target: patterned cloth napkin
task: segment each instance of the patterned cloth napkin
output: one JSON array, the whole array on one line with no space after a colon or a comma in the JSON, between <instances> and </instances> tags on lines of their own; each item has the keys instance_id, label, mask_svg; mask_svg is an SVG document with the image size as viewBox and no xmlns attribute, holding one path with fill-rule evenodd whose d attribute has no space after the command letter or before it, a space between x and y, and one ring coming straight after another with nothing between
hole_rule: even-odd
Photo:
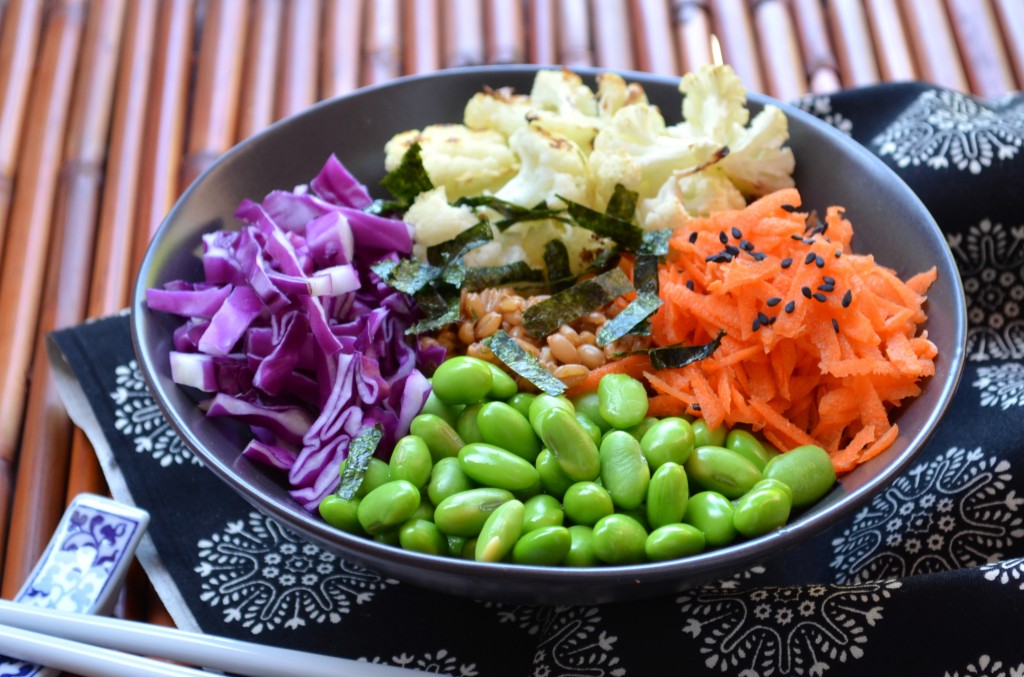
<instances>
[{"instance_id":1,"label":"patterned cloth napkin","mask_svg":"<svg viewBox=\"0 0 1024 677\"><path fill-rule=\"evenodd\" d=\"M617 676L666 674L781 675L1024 675L1024 444L1024 204L1019 193L1024 172L1024 95L987 102L909 82L806 98L798 104L863 144L899 172L926 203L944 231L961 272L969 309L968 363L956 398L934 437L907 472L858 513L803 547L716 583L663 598L602 606L528 607L468 600L425 591L341 560L259 514L210 473L173 434L148 393L133 356L127 316L108 317L51 336L51 355L70 413L96 446L114 497L149 510L153 523L139 557L176 622L182 628L453 675Z\"/></svg>"}]
</instances>

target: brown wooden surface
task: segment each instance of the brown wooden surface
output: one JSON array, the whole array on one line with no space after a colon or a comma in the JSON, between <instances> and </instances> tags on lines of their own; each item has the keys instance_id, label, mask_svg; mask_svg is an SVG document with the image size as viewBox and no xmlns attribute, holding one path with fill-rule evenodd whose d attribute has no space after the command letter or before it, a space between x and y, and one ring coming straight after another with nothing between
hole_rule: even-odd
<instances>
[{"instance_id":1,"label":"brown wooden surface","mask_svg":"<svg viewBox=\"0 0 1024 677\"><path fill-rule=\"evenodd\" d=\"M49 329L112 313L126 305L134 273L153 231L190 179L233 144L318 100L403 75L463 64L521 62L600 66L676 74L722 58L735 67L749 88L785 98L878 82L917 78L992 98L1024 84L1024 3L1017 0L133 0L0 0L0 317L0 557L4 597L16 590L70 497L82 491L107 491L95 457L82 432L72 429L54 397L39 340ZM139 570L130 579L118 613L155 622L171 622Z\"/></svg>"}]
</instances>

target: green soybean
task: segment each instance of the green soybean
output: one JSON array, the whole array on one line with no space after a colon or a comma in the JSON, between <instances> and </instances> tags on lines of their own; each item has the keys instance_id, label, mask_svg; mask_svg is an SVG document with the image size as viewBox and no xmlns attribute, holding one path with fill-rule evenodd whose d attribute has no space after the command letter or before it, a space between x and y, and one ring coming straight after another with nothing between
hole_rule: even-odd
<instances>
[{"instance_id":1,"label":"green soybean","mask_svg":"<svg viewBox=\"0 0 1024 677\"><path fill-rule=\"evenodd\" d=\"M562 563L567 566L578 567L585 567L596 566L599 562L594 552L593 541L593 528L585 525L574 525L567 528L571 539L570 549Z\"/></svg>"},{"instance_id":2,"label":"green soybean","mask_svg":"<svg viewBox=\"0 0 1024 677\"><path fill-rule=\"evenodd\" d=\"M557 566L565 560L571 548L572 538L568 529L562 526L547 526L524 533L515 544L512 554L513 563L544 566Z\"/></svg>"},{"instance_id":3,"label":"green soybean","mask_svg":"<svg viewBox=\"0 0 1024 677\"><path fill-rule=\"evenodd\" d=\"M661 561L680 558L702 552L706 546L704 533L692 524L674 523L658 527L647 536L644 547L646 557L652 561Z\"/></svg>"},{"instance_id":4,"label":"green soybean","mask_svg":"<svg viewBox=\"0 0 1024 677\"><path fill-rule=\"evenodd\" d=\"M524 518L523 529L524 533L542 528L563 525L565 515L560 502L553 496L546 494L539 494L530 498L524 502Z\"/></svg>"},{"instance_id":5,"label":"green soybean","mask_svg":"<svg viewBox=\"0 0 1024 677\"><path fill-rule=\"evenodd\" d=\"M747 537L754 537L766 534L783 526L789 518L792 506L791 496L785 490L775 487L763 487L749 492L736 501L733 517L734 526L739 533Z\"/></svg>"},{"instance_id":6,"label":"green soybean","mask_svg":"<svg viewBox=\"0 0 1024 677\"><path fill-rule=\"evenodd\" d=\"M694 526L703 532L708 546L719 547L727 545L734 541L737 534L733 521L734 506L730 500L718 492L710 491L705 491L692 495L689 499L683 521Z\"/></svg>"},{"instance_id":7,"label":"green soybean","mask_svg":"<svg viewBox=\"0 0 1024 677\"><path fill-rule=\"evenodd\" d=\"M812 504L824 496L835 484L836 474L828 453L819 446L806 444L772 458L766 465L763 472L764 477L779 480L790 487L792 491L793 508L801 508Z\"/></svg>"},{"instance_id":8,"label":"green soybean","mask_svg":"<svg viewBox=\"0 0 1024 677\"><path fill-rule=\"evenodd\" d=\"M541 416L551 409L555 408L564 410L571 414L575 415L575 409L570 400L563 396L553 396L541 393L534 398L530 404L528 415L528 419L535 432L539 438L544 439L540 427L540 420Z\"/></svg>"},{"instance_id":9,"label":"green soybean","mask_svg":"<svg viewBox=\"0 0 1024 677\"><path fill-rule=\"evenodd\" d=\"M373 540L379 543L391 546L398 547L400 546L400 534L398 528L390 528L385 531L372 536Z\"/></svg>"},{"instance_id":10,"label":"green soybean","mask_svg":"<svg viewBox=\"0 0 1024 677\"><path fill-rule=\"evenodd\" d=\"M651 475L649 467L641 449L639 441L627 432L617 430L608 433L602 441L599 452L602 485L610 494L615 505L625 510L632 510L638 507L646 498Z\"/></svg>"},{"instance_id":11,"label":"green soybean","mask_svg":"<svg viewBox=\"0 0 1024 677\"><path fill-rule=\"evenodd\" d=\"M659 419L652 417L645 417L640 423L627 429L626 432L631 435L639 441L640 441L647 432L659 422Z\"/></svg>"},{"instance_id":12,"label":"green soybean","mask_svg":"<svg viewBox=\"0 0 1024 677\"><path fill-rule=\"evenodd\" d=\"M423 492L421 489L421 499L419 507L412 514L407 521L410 521L420 519L429 521L433 521L435 506L430 502L428 497L425 497Z\"/></svg>"},{"instance_id":13,"label":"green soybean","mask_svg":"<svg viewBox=\"0 0 1024 677\"><path fill-rule=\"evenodd\" d=\"M602 430L591 419L577 411L575 417L580 426L585 430L594 442L595 444L599 445L603 436Z\"/></svg>"},{"instance_id":14,"label":"green soybean","mask_svg":"<svg viewBox=\"0 0 1024 677\"><path fill-rule=\"evenodd\" d=\"M645 544L648 534L637 520L625 514L617 513L602 517L593 527L593 546L596 557L603 562L614 565L628 564L642 562L645 558Z\"/></svg>"},{"instance_id":15,"label":"green soybean","mask_svg":"<svg viewBox=\"0 0 1024 677\"><path fill-rule=\"evenodd\" d=\"M684 464L694 450L694 436L692 427L685 419L678 417L669 417L659 421L648 430L641 439L641 447L652 470L656 470L662 465L669 462Z\"/></svg>"},{"instance_id":16,"label":"green soybean","mask_svg":"<svg viewBox=\"0 0 1024 677\"><path fill-rule=\"evenodd\" d=\"M427 490L428 497L435 506L450 496L473 488L473 482L464 472L457 457L442 458L434 464Z\"/></svg>"},{"instance_id":17,"label":"green soybean","mask_svg":"<svg viewBox=\"0 0 1024 677\"><path fill-rule=\"evenodd\" d=\"M524 509L524 504L516 499L512 499L498 507L490 514L484 523L478 536L475 551L475 559L479 561L494 562L501 561L512 551L522 532Z\"/></svg>"},{"instance_id":18,"label":"green soybean","mask_svg":"<svg viewBox=\"0 0 1024 677\"><path fill-rule=\"evenodd\" d=\"M488 402L481 406L476 416L477 424L483 442L502 447L533 464L541 449L541 444L528 419L510 405L503 402Z\"/></svg>"},{"instance_id":19,"label":"green soybean","mask_svg":"<svg viewBox=\"0 0 1024 677\"><path fill-rule=\"evenodd\" d=\"M574 484L568 488L563 499L563 509L566 516L574 523L592 526L600 519L614 512L614 504L611 496L605 488L592 481L582 481Z\"/></svg>"},{"instance_id":20,"label":"green soybean","mask_svg":"<svg viewBox=\"0 0 1024 677\"><path fill-rule=\"evenodd\" d=\"M752 462L759 470L763 470L765 465L771 457L769 453L755 436L746 430L738 429L729 430L724 446L746 458Z\"/></svg>"},{"instance_id":21,"label":"green soybean","mask_svg":"<svg viewBox=\"0 0 1024 677\"><path fill-rule=\"evenodd\" d=\"M442 555L449 553L449 543L445 536L432 521L421 519L411 519L399 528L399 543L403 549L434 555Z\"/></svg>"},{"instance_id":22,"label":"green soybean","mask_svg":"<svg viewBox=\"0 0 1024 677\"><path fill-rule=\"evenodd\" d=\"M748 491L762 478L760 470L750 461L736 452L723 447L711 446L697 447L684 465L689 480L707 490L716 491L731 499L738 498Z\"/></svg>"},{"instance_id":23,"label":"green soybean","mask_svg":"<svg viewBox=\"0 0 1024 677\"><path fill-rule=\"evenodd\" d=\"M538 456L535 463L539 476L542 489L555 498L561 498L569 487L575 482L567 476L550 450L543 449Z\"/></svg>"},{"instance_id":24,"label":"green soybean","mask_svg":"<svg viewBox=\"0 0 1024 677\"><path fill-rule=\"evenodd\" d=\"M776 488L785 492L787 495L791 503L793 496L792 489L786 484L776 479L768 478L764 478L758 482L751 488L751 492L763 489L767 489Z\"/></svg>"},{"instance_id":25,"label":"green soybean","mask_svg":"<svg viewBox=\"0 0 1024 677\"><path fill-rule=\"evenodd\" d=\"M365 496L374 489L391 480L391 472L388 463L376 457L372 457L368 464L362 480L356 492L355 496L361 498ZM340 466L340 473L343 473L347 459Z\"/></svg>"},{"instance_id":26,"label":"green soybean","mask_svg":"<svg viewBox=\"0 0 1024 677\"><path fill-rule=\"evenodd\" d=\"M454 427L456 423L458 416L463 407L460 405L449 405L439 400L432 389L419 414L431 414L436 415L444 419L450 425Z\"/></svg>"},{"instance_id":27,"label":"green soybean","mask_svg":"<svg viewBox=\"0 0 1024 677\"><path fill-rule=\"evenodd\" d=\"M429 448L423 439L414 435L406 435L397 442L395 446L388 464L391 478L407 480L419 488L423 488L430 479L433 463Z\"/></svg>"},{"instance_id":28,"label":"green soybean","mask_svg":"<svg viewBox=\"0 0 1024 677\"><path fill-rule=\"evenodd\" d=\"M537 396L532 393L517 393L507 400L507 403L515 409L529 421L529 414L530 406Z\"/></svg>"},{"instance_id":29,"label":"green soybean","mask_svg":"<svg viewBox=\"0 0 1024 677\"><path fill-rule=\"evenodd\" d=\"M688 479L683 466L673 462L667 462L657 469L651 478L647 492L646 505L646 512L648 524L655 529L659 528L665 525L681 522L686 510L689 497L689 488Z\"/></svg>"},{"instance_id":30,"label":"green soybean","mask_svg":"<svg viewBox=\"0 0 1024 677\"><path fill-rule=\"evenodd\" d=\"M599 396L597 392L595 391L571 399L577 413L581 413L598 426L603 433L613 427L601 417Z\"/></svg>"},{"instance_id":31,"label":"green soybean","mask_svg":"<svg viewBox=\"0 0 1024 677\"><path fill-rule=\"evenodd\" d=\"M576 481L593 480L600 474L600 460L597 446L577 421L573 412L557 407L550 407L540 415L539 422L542 440L547 449L553 454L560 467L568 477Z\"/></svg>"},{"instance_id":32,"label":"green soybean","mask_svg":"<svg viewBox=\"0 0 1024 677\"><path fill-rule=\"evenodd\" d=\"M370 535L378 535L407 521L420 505L421 497L419 488L405 480L392 480L370 491L360 502L357 509L357 517L364 530Z\"/></svg>"},{"instance_id":33,"label":"green soybean","mask_svg":"<svg viewBox=\"0 0 1024 677\"><path fill-rule=\"evenodd\" d=\"M478 419L478 413L484 405L483 403L474 403L476 404L467 405L460 414L455 425L455 431L464 444L484 442L484 438L479 428Z\"/></svg>"},{"instance_id":34,"label":"green soybean","mask_svg":"<svg viewBox=\"0 0 1024 677\"><path fill-rule=\"evenodd\" d=\"M614 427L623 430L639 424L646 416L649 404L645 387L641 382L625 374L607 374L601 378L598 386L599 410L602 418Z\"/></svg>"},{"instance_id":35,"label":"green soybean","mask_svg":"<svg viewBox=\"0 0 1024 677\"><path fill-rule=\"evenodd\" d=\"M363 534L363 529L357 518L357 510L361 499L357 498L349 499L344 499L334 493L323 498L318 507L319 513L327 523L343 531L356 534Z\"/></svg>"},{"instance_id":36,"label":"green soybean","mask_svg":"<svg viewBox=\"0 0 1024 677\"><path fill-rule=\"evenodd\" d=\"M710 430L704 418L700 418L693 421L691 425L692 431L694 435L694 447L709 446L723 446L726 440L728 431L724 424Z\"/></svg>"},{"instance_id":37,"label":"green soybean","mask_svg":"<svg viewBox=\"0 0 1024 677\"><path fill-rule=\"evenodd\" d=\"M540 481L538 471L532 463L511 452L493 445L482 443L464 445L457 456L464 473L472 479L482 485L513 491L526 490Z\"/></svg>"},{"instance_id":38,"label":"green soybean","mask_svg":"<svg viewBox=\"0 0 1024 677\"><path fill-rule=\"evenodd\" d=\"M492 373L492 384L487 394L488 398L496 400L506 400L518 393L518 387L515 381L511 376L498 366L492 363L485 361Z\"/></svg>"},{"instance_id":39,"label":"green soybean","mask_svg":"<svg viewBox=\"0 0 1024 677\"><path fill-rule=\"evenodd\" d=\"M453 557L463 557L463 550L466 545L468 539L465 537L449 535L445 535L448 548L448 554Z\"/></svg>"},{"instance_id":40,"label":"green soybean","mask_svg":"<svg viewBox=\"0 0 1024 677\"><path fill-rule=\"evenodd\" d=\"M429 448L432 458L435 463L442 458L456 456L459 450L464 446L464 442L452 426L439 416L431 414L420 414L413 418L410 424L410 433L423 439Z\"/></svg>"},{"instance_id":41,"label":"green soybean","mask_svg":"<svg viewBox=\"0 0 1024 677\"><path fill-rule=\"evenodd\" d=\"M495 509L514 498L510 491L489 487L481 487L453 494L439 503L435 509L434 522L447 535L463 536L469 538L478 536L486 520Z\"/></svg>"},{"instance_id":42,"label":"green soybean","mask_svg":"<svg viewBox=\"0 0 1024 677\"><path fill-rule=\"evenodd\" d=\"M458 356L446 360L437 367L431 381L434 393L443 402L450 405L471 404L481 401L487 396L493 385L493 372L486 361L466 356Z\"/></svg>"}]
</instances>

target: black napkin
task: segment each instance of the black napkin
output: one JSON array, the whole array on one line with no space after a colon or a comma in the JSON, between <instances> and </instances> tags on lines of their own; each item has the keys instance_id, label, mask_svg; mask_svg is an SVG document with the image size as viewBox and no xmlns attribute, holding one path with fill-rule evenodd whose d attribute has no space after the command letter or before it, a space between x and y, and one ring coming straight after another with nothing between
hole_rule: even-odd
<instances>
[{"instance_id":1,"label":"black napkin","mask_svg":"<svg viewBox=\"0 0 1024 677\"><path fill-rule=\"evenodd\" d=\"M342 561L259 514L210 473L173 434L148 393L134 359L126 316L106 318L52 335L51 355L71 416L92 438L114 497L151 511L150 537L138 555L179 627L451 675L611 676L668 674L777 675L1024 675L1024 328L1024 210L1019 193L1024 172L1024 95L987 102L914 82L804 98L798 105L846 132L897 170L925 202L948 237L965 285L969 312L968 365L948 414L909 470L858 513L803 547L716 583L664 598L600 606L532 607L481 602L425 591Z\"/></svg>"}]
</instances>

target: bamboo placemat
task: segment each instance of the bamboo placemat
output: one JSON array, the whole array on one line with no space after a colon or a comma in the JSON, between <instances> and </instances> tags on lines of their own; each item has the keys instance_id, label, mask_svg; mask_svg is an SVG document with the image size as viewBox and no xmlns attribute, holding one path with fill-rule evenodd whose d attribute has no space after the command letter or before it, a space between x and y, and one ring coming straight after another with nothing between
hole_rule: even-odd
<instances>
[{"instance_id":1,"label":"bamboo placemat","mask_svg":"<svg viewBox=\"0 0 1024 677\"><path fill-rule=\"evenodd\" d=\"M919 79L991 98L1024 86L1024 4L1017 0L555 0L21 0L0 0L0 318L0 532L1 594L9 598L28 574L70 497L82 491L107 492L86 436L71 427L50 382L40 340L47 332L125 308L131 281L150 237L178 195L194 177L233 144L316 101L398 76L469 64L521 62L593 66L678 74L720 58L733 66L750 89L785 99L885 81ZM169 624L170 620L138 570L130 577L120 614Z\"/></svg>"}]
</instances>

